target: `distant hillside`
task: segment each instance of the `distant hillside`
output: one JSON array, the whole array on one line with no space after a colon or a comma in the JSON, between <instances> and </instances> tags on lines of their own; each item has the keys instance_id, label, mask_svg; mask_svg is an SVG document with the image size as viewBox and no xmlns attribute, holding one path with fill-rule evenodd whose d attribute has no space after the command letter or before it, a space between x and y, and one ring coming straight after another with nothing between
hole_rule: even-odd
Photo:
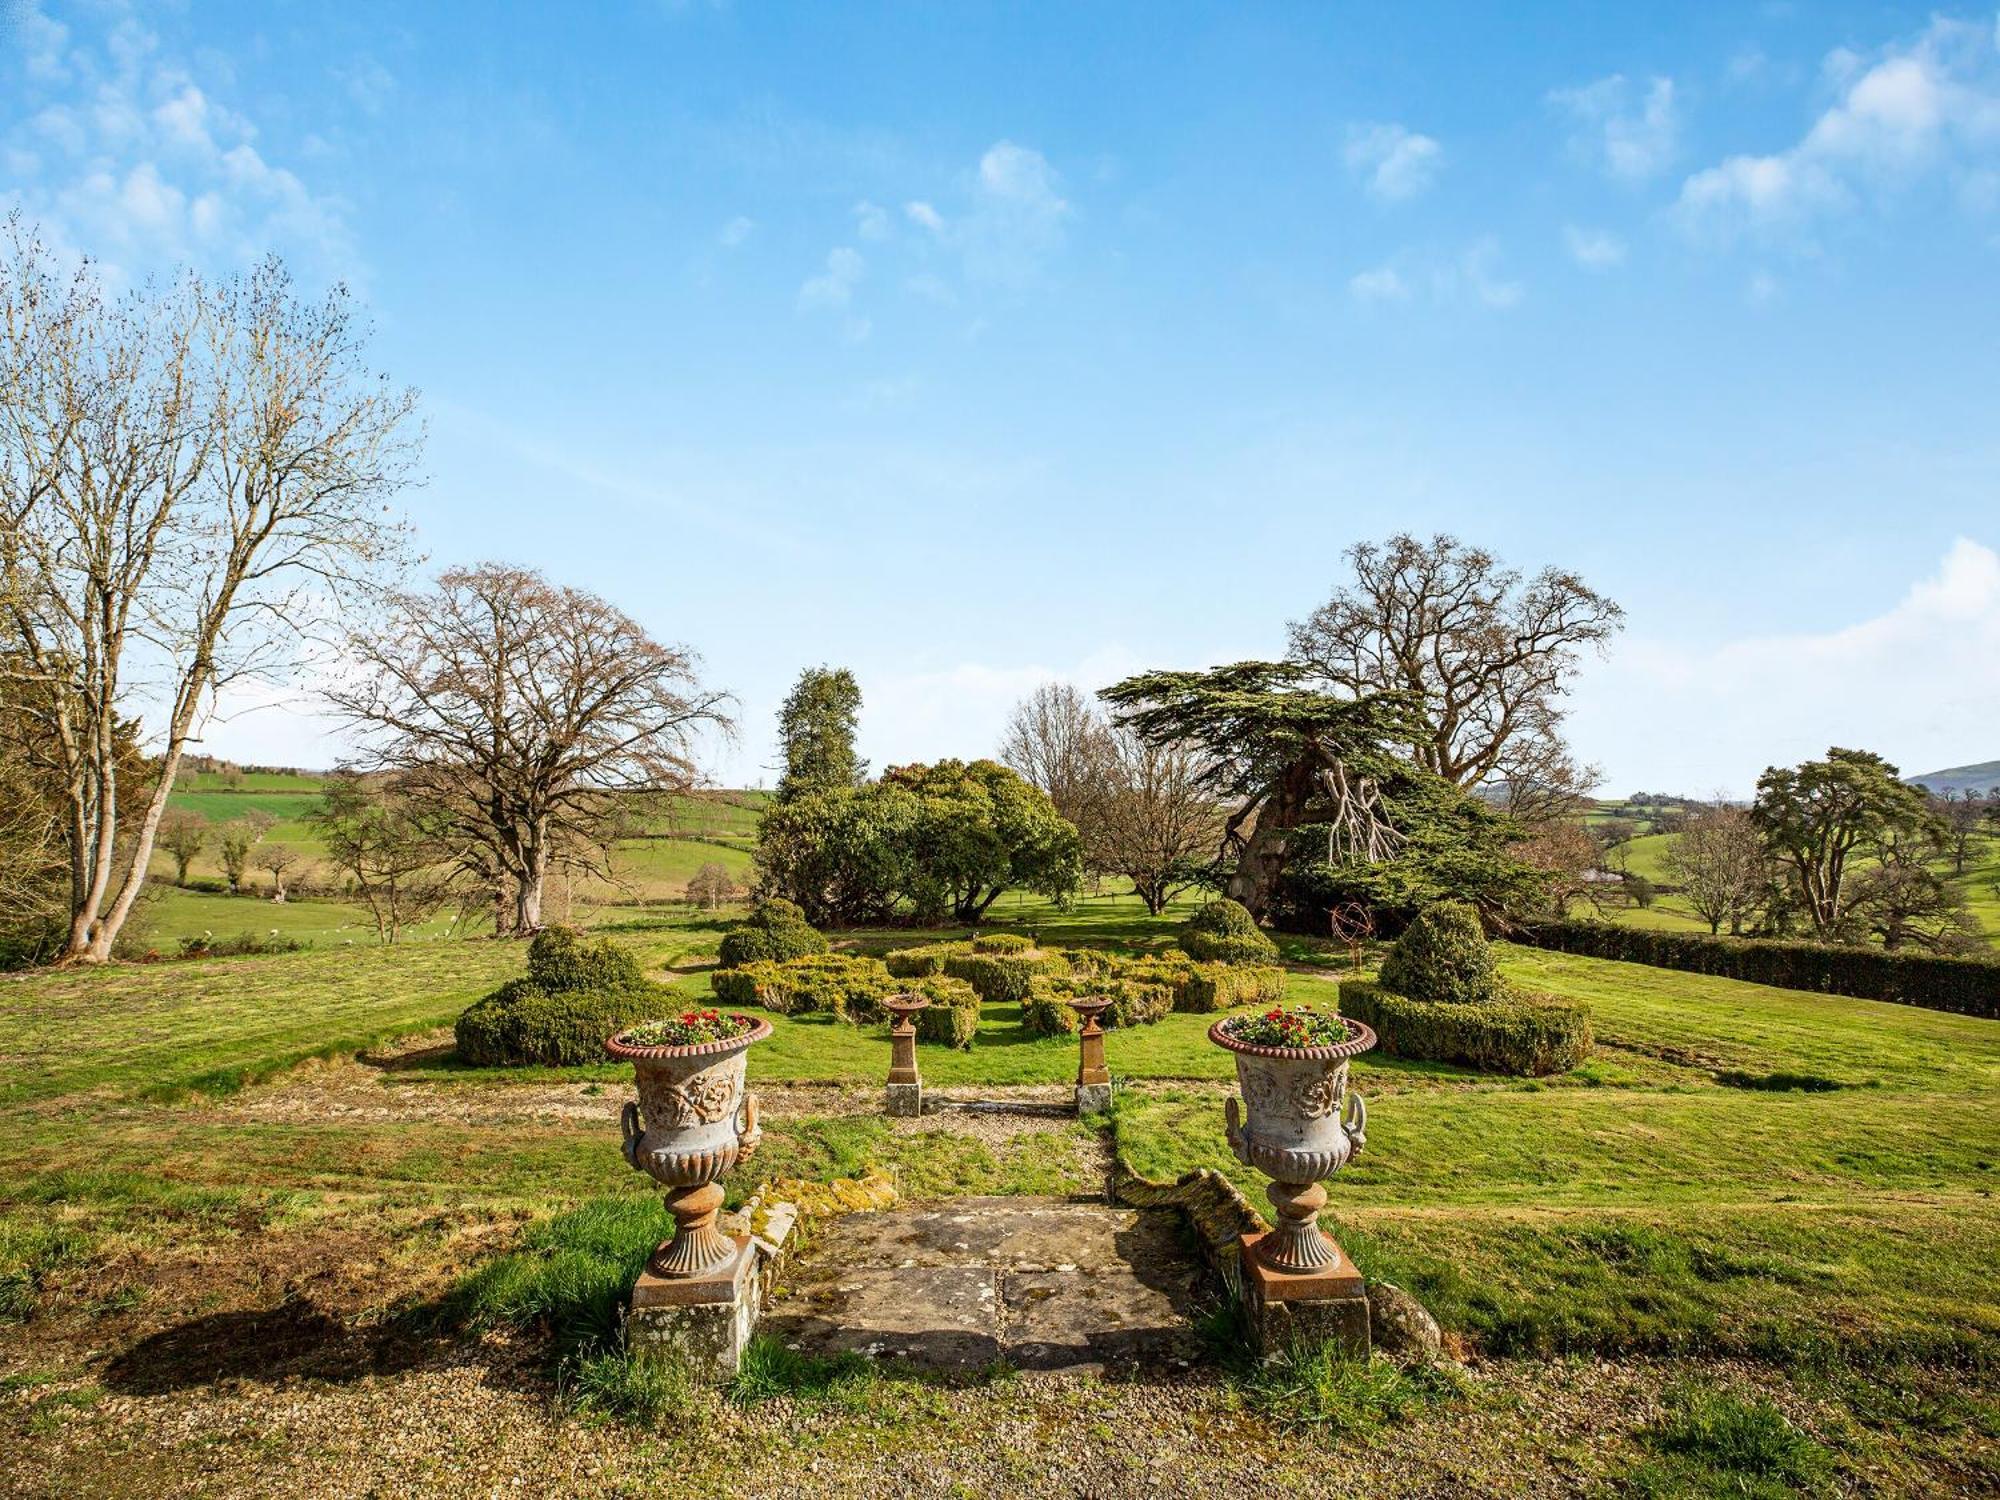
<instances>
[{"instance_id":1,"label":"distant hillside","mask_svg":"<svg viewBox=\"0 0 2000 1500\"><path fill-rule=\"evenodd\" d=\"M1909 776L1905 778L1910 784L1924 786L1934 793L1942 794L1947 791L1984 793L2000 784L2000 759Z\"/></svg>"}]
</instances>

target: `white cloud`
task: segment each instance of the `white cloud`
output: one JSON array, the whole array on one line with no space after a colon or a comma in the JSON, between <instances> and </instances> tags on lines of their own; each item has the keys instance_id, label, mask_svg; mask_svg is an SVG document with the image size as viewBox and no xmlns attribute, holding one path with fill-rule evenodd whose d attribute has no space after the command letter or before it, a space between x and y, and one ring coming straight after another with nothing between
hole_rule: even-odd
<instances>
[{"instance_id":1,"label":"white cloud","mask_svg":"<svg viewBox=\"0 0 2000 1500\"><path fill-rule=\"evenodd\" d=\"M1623 240L1607 231L1569 225L1564 228L1565 243L1569 253L1578 265L1593 271L1605 271L1621 265L1626 258L1627 248Z\"/></svg>"},{"instance_id":2,"label":"white cloud","mask_svg":"<svg viewBox=\"0 0 2000 1500\"><path fill-rule=\"evenodd\" d=\"M1393 266L1383 266L1371 270L1360 272L1350 278L1348 285L1350 294L1363 303L1397 302L1409 300L1410 291L1401 274Z\"/></svg>"},{"instance_id":3,"label":"white cloud","mask_svg":"<svg viewBox=\"0 0 2000 1500\"><path fill-rule=\"evenodd\" d=\"M856 287L865 273L865 260L854 248L840 245L829 252L823 271L807 279L800 287L796 303L801 311L842 310L850 305Z\"/></svg>"},{"instance_id":4,"label":"white cloud","mask_svg":"<svg viewBox=\"0 0 2000 1500\"><path fill-rule=\"evenodd\" d=\"M1577 688L1570 728L1581 755L1612 768L1622 790L1640 784L1693 792L1720 786L1742 795L1767 765L1795 763L1837 745L1877 750L1911 773L1993 757L2000 693L2000 551L1963 537L1952 544L1933 575L1914 584L1894 607L1857 623L1825 632L1744 638L1705 650L1635 633L1618 644L1607 662L1590 666ZM1681 731L1662 737L1663 723Z\"/></svg>"},{"instance_id":5,"label":"white cloud","mask_svg":"<svg viewBox=\"0 0 2000 1500\"><path fill-rule=\"evenodd\" d=\"M869 201L863 200L856 203L853 209L858 237L866 241L885 241L890 236L890 217L887 210Z\"/></svg>"},{"instance_id":6,"label":"white cloud","mask_svg":"<svg viewBox=\"0 0 2000 1500\"><path fill-rule=\"evenodd\" d=\"M726 248L736 248L746 242L756 227L755 221L746 216L738 215L733 217L724 224L717 237L719 244Z\"/></svg>"},{"instance_id":7,"label":"white cloud","mask_svg":"<svg viewBox=\"0 0 2000 1500\"><path fill-rule=\"evenodd\" d=\"M1675 208L1683 228L1696 237L1725 243L1744 234L1769 237L1798 233L1819 218L1880 198L1935 172L1951 178L1969 209L1976 210L1980 177L2000 156L2000 36L1993 27L1937 18L1912 41L1885 49L1871 60L1842 48L1828 55L1822 71L1837 96L1794 145L1772 154L1735 154L1685 179Z\"/></svg>"},{"instance_id":8,"label":"white cloud","mask_svg":"<svg viewBox=\"0 0 2000 1500\"><path fill-rule=\"evenodd\" d=\"M1402 200L1417 196L1430 187L1443 163L1442 145L1432 137L1412 132L1399 123L1356 124L1348 129L1344 157L1347 166L1373 196L1387 200Z\"/></svg>"},{"instance_id":9,"label":"white cloud","mask_svg":"<svg viewBox=\"0 0 2000 1500\"><path fill-rule=\"evenodd\" d=\"M1019 288L1031 281L1064 243L1067 223L1075 211L1062 195L1060 177L1040 152L1002 139L987 150L965 181L965 207L958 215L947 215L929 201L913 200L905 204L905 216L959 256L965 277L972 282Z\"/></svg>"},{"instance_id":10,"label":"white cloud","mask_svg":"<svg viewBox=\"0 0 2000 1500\"><path fill-rule=\"evenodd\" d=\"M30 46L26 95L12 112L18 123L0 133L0 145L14 180L11 195L51 238L99 258L115 281L179 262L215 269L240 267L278 249L316 274L359 277L344 202L308 187L294 172L269 160L253 123L220 101L181 62L161 56L160 38L134 17L117 20L99 42L80 40L30 6L18 23Z\"/></svg>"},{"instance_id":11,"label":"white cloud","mask_svg":"<svg viewBox=\"0 0 2000 1500\"><path fill-rule=\"evenodd\" d=\"M1570 142L1572 153L1619 179L1639 182L1668 168L1678 151L1680 126L1674 82L1666 77L1653 77L1642 92L1620 73L1577 88L1551 91L1548 101L1568 114L1576 127Z\"/></svg>"},{"instance_id":12,"label":"white cloud","mask_svg":"<svg viewBox=\"0 0 2000 1500\"><path fill-rule=\"evenodd\" d=\"M1491 308L1504 309L1518 305L1525 295L1525 289L1521 282L1506 279L1499 273L1500 249L1497 241L1488 236L1467 248L1458 259L1456 276L1480 302Z\"/></svg>"}]
</instances>

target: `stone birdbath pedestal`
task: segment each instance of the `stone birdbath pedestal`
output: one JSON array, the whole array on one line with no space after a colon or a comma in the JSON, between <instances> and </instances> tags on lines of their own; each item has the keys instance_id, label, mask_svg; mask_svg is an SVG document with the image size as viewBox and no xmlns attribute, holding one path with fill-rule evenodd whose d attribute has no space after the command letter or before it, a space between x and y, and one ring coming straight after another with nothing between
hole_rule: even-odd
<instances>
[{"instance_id":1,"label":"stone birdbath pedestal","mask_svg":"<svg viewBox=\"0 0 2000 1500\"><path fill-rule=\"evenodd\" d=\"M885 998L881 1004L891 1017L892 1059L886 1087L885 1112L892 1117L918 1117L922 1111L922 1084L917 1064L915 1015L930 1006L929 997L920 994L904 993Z\"/></svg>"},{"instance_id":2,"label":"stone birdbath pedestal","mask_svg":"<svg viewBox=\"0 0 2000 1500\"><path fill-rule=\"evenodd\" d=\"M675 1222L675 1234L656 1249L633 1290L625 1337L635 1352L670 1350L712 1367L722 1378L733 1373L756 1317L755 1253L748 1236L724 1236L714 1222L725 1198L719 1179L754 1152L761 1138L756 1096L745 1087L749 1047L773 1034L769 1020L710 1010L628 1028L606 1043L608 1054L632 1063L639 1099L624 1106L621 1119L625 1160L667 1188L665 1203Z\"/></svg>"},{"instance_id":3,"label":"stone birdbath pedestal","mask_svg":"<svg viewBox=\"0 0 2000 1500\"><path fill-rule=\"evenodd\" d=\"M1266 1192L1276 1215L1275 1230L1243 1236L1240 1243L1246 1300L1260 1345L1268 1350L1294 1338L1334 1339L1364 1354L1369 1346L1368 1307L1360 1274L1316 1221L1328 1198L1322 1182L1347 1164L1365 1145L1366 1105L1348 1091L1349 1059L1375 1047L1376 1035L1365 1024L1303 1007L1219 1020L1209 1030L1209 1040L1234 1054L1240 1095L1226 1104L1227 1139L1237 1159L1273 1178Z\"/></svg>"},{"instance_id":4,"label":"stone birdbath pedestal","mask_svg":"<svg viewBox=\"0 0 2000 1500\"><path fill-rule=\"evenodd\" d=\"M1098 1018L1113 1002L1106 996L1088 996L1072 999L1068 1003L1080 1019L1080 1061L1075 1092L1076 1107L1079 1114L1102 1112L1110 1106L1112 1089L1104 1051L1104 1032Z\"/></svg>"}]
</instances>

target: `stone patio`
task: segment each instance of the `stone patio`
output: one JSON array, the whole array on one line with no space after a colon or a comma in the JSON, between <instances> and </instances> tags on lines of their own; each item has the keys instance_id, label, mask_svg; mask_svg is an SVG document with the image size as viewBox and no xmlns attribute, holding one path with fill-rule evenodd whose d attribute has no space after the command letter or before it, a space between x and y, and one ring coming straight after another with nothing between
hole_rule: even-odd
<instances>
[{"instance_id":1,"label":"stone patio","mask_svg":"<svg viewBox=\"0 0 2000 1500\"><path fill-rule=\"evenodd\" d=\"M760 1329L799 1349L820 1354L853 1351L945 1369L974 1369L1000 1362L1025 1370L1087 1370L1110 1374L1186 1366L1201 1357L1190 1323L1217 1296L1208 1271L1188 1244L1178 1211L1113 1208L1097 1202L1042 1198L967 1198L848 1216L828 1225L812 1246L787 1265L766 1307Z\"/></svg>"}]
</instances>

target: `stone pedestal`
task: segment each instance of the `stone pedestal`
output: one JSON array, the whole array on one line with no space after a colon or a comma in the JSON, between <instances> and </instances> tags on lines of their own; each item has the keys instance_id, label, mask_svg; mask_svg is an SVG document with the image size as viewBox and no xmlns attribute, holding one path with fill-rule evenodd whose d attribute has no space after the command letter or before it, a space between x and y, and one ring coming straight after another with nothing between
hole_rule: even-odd
<instances>
[{"instance_id":1,"label":"stone pedestal","mask_svg":"<svg viewBox=\"0 0 2000 1500\"><path fill-rule=\"evenodd\" d=\"M921 1082L899 1082L893 1081L886 1084L885 1101L885 1113L891 1117L914 1118L921 1115L923 1090Z\"/></svg>"},{"instance_id":2,"label":"stone pedestal","mask_svg":"<svg viewBox=\"0 0 2000 1500\"><path fill-rule=\"evenodd\" d=\"M889 997L881 1003L891 1019L892 1056L885 1097L885 1112L891 1117L916 1117L922 1113L922 1086L916 1055L917 1034L914 1019L916 1013L928 1007L929 999L921 994L909 993Z\"/></svg>"},{"instance_id":3,"label":"stone pedestal","mask_svg":"<svg viewBox=\"0 0 2000 1500\"><path fill-rule=\"evenodd\" d=\"M1349 1259L1336 1248L1332 1266L1304 1273L1287 1273L1270 1268L1259 1254L1259 1247L1270 1235L1261 1232L1239 1236L1245 1307L1251 1331L1261 1355L1268 1357L1294 1346L1333 1343L1353 1358L1366 1359L1371 1351L1370 1309L1362 1277Z\"/></svg>"},{"instance_id":4,"label":"stone pedestal","mask_svg":"<svg viewBox=\"0 0 2000 1500\"><path fill-rule=\"evenodd\" d=\"M664 1277L646 1269L635 1284L623 1334L628 1349L635 1357L680 1359L698 1378L720 1383L733 1376L756 1323L761 1295L755 1247L748 1235L730 1236L735 1249L730 1258L709 1272L693 1276Z\"/></svg>"},{"instance_id":5,"label":"stone pedestal","mask_svg":"<svg viewBox=\"0 0 2000 1500\"><path fill-rule=\"evenodd\" d=\"M1099 1083L1078 1083L1075 1088L1075 1099L1077 1112L1082 1115L1104 1112L1110 1108L1112 1100L1112 1085L1108 1081Z\"/></svg>"},{"instance_id":6,"label":"stone pedestal","mask_svg":"<svg viewBox=\"0 0 2000 1500\"><path fill-rule=\"evenodd\" d=\"M1079 1047L1079 1070L1076 1081L1075 1097L1079 1114L1098 1112L1109 1108L1112 1090L1104 1049L1104 1032L1098 1018L1111 1002L1106 996L1075 998L1068 1003L1080 1018Z\"/></svg>"}]
</instances>

